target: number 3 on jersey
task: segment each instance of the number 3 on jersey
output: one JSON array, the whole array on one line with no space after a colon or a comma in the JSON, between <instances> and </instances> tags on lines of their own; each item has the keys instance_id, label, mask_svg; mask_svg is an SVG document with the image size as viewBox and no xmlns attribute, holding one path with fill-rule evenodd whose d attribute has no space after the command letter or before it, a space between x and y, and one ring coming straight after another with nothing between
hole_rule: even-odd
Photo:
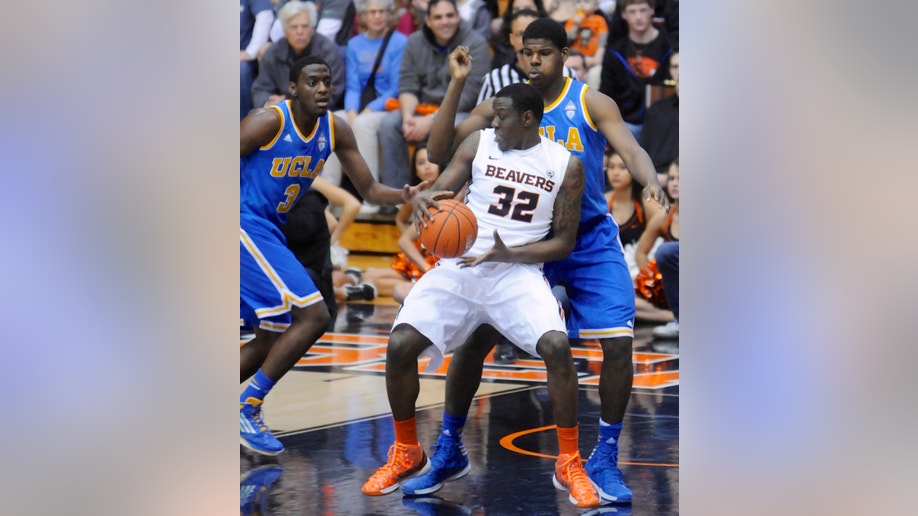
<instances>
[{"instance_id":1,"label":"number 3 on jersey","mask_svg":"<svg viewBox=\"0 0 918 516\"><path fill-rule=\"evenodd\" d=\"M499 185L494 188L493 192L501 197L498 200L497 204L491 204L488 209L488 213L504 217L506 217L513 207L510 219L526 222L531 222L532 218L532 212L537 206L539 198L538 194L528 191L522 191L518 193L515 189L507 186ZM519 200L514 207L514 198Z\"/></svg>"},{"instance_id":2,"label":"number 3 on jersey","mask_svg":"<svg viewBox=\"0 0 918 516\"><path fill-rule=\"evenodd\" d=\"M279 213L285 213L290 210L294 202L297 198L300 188L300 184L291 184L285 191L286 198L284 202L280 203L277 207L276 211Z\"/></svg>"}]
</instances>

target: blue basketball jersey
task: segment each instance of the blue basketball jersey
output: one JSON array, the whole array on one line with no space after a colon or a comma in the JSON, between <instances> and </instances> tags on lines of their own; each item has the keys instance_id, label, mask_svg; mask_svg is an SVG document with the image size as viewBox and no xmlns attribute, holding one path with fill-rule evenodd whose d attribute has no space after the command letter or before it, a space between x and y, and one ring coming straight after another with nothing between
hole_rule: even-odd
<instances>
[{"instance_id":1,"label":"blue basketball jersey","mask_svg":"<svg viewBox=\"0 0 918 516\"><path fill-rule=\"evenodd\" d=\"M581 160L584 168L585 182L581 207L581 227L593 226L608 213L608 204L604 195L605 187L605 175L603 167L603 158L607 140L590 118L585 102L585 95L588 87L585 83L565 78L566 84L560 96L552 103L544 108L544 112L540 127L540 134L545 137L562 145Z\"/></svg>"},{"instance_id":2,"label":"blue basketball jersey","mask_svg":"<svg viewBox=\"0 0 918 516\"><path fill-rule=\"evenodd\" d=\"M591 119L585 104L587 84L567 78L562 94L544 110L539 132L545 137L562 145L583 162L585 182L581 205L581 219L574 250L566 259L545 263L543 270L552 286L563 285L570 300L571 311L566 319L569 337L603 339L621 337L633 338L633 322L635 307L633 286L618 236L618 227L608 211L608 205L604 195L605 177L602 158L608 141Z\"/></svg>"},{"instance_id":3,"label":"blue basketball jersey","mask_svg":"<svg viewBox=\"0 0 918 516\"><path fill-rule=\"evenodd\" d=\"M286 222L287 213L294 205L302 192L308 189L334 149L334 135L333 115L330 111L319 119L309 134L303 134L295 124L291 111L291 104L289 100L268 107L277 110L281 117L281 128L271 141L254 152L241 158L240 185L240 213L247 213L267 220L279 227Z\"/></svg>"}]
</instances>

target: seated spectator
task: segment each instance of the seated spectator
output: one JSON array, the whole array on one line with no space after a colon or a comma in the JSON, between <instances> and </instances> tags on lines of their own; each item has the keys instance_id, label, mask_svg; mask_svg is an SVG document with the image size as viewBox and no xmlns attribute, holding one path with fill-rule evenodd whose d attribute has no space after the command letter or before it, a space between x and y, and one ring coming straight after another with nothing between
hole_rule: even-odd
<instances>
[{"instance_id":1,"label":"seated spectator","mask_svg":"<svg viewBox=\"0 0 918 516\"><path fill-rule=\"evenodd\" d=\"M569 19L573 18L577 11L576 0L546 0L545 5L546 9L550 18L560 23L562 26L566 24Z\"/></svg>"},{"instance_id":2,"label":"seated spectator","mask_svg":"<svg viewBox=\"0 0 918 516\"><path fill-rule=\"evenodd\" d=\"M665 33L654 27L651 22L653 12L654 0L622 0L622 15L629 27L628 37L609 44L608 50L605 54L601 70L600 91L612 98L618 104L622 117L635 137L639 140L646 109L646 85L651 84L661 84L669 77L666 63L672 51L672 46Z\"/></svg>"},{"instance_id":3,"label":"seated spectator","mask_svg":"<svg viewBox=\"0 0 918 516\"><path fill-rule=\"evenodd\" d=\"M587 67L585 63L584 56L580 52L570 49L568 57L565 61L565 66L573 72L573 77L582 82L587 82Z\"/></svg>"},{"instance_id":4,"label":"seated spectator","mask_svg":"<svg viewBox=\"0 0 918 516\"><path fill-rule=\"evenodd\" d=\"M393 0L356 0L356 9L365 31L348 41L346 60L346 91L344 97L344 109L336 114L347 119L353 130L359 151L364 158L374 179L379 180L379 143L378 134L381 122L386 113L385 105L388 100L397 98L400 65L407 37L391 28L395 5ZM332 183L338 184L359 198L358 194L346 177L341 174L340 163L333 155L326 164L322 174ZM365 203L363 213L372 212L379 208ZM372 74L373 80L370 92L366 91ZM385 44L385 48L380 59L379 53ZM379 57L379 67L373 71Z\"/></svg>"},{"instance_id":5,"label":"seated spectator","mask_svg":"<svg viewBox=\"0 0 918 516\"><path fill-rule=\"evenodd\" d=\"M426 14L428 2L427 0L407 0L408 5L400 15L397 20L396 29L404 35L409 36L424 25L424 18Z\"/></svg>"},{"instance_id":6,"label":"seated spectator","mask_svg":"<svg viewBox=\"0 0 918 516\"><path fill-rule=\"evenodd\" d=\"M571 51L579 51L584 57L585 65L588 71L588 76L595 76L593 83L598 87L601 68L607 43L608 29L606 19L599 9L598 0L576 0L575 4L576 10L572 18L568 19L565 26L570 44L569 47Z\"/></svg>"},{"instance_id":7,"label":"seated spectator","mask_svg":"<svg viewBox=\"0 0 918 516\"><path fill-rule=\"evenodd\" d=\"M330 40L335 41L337 35L342 27L346 12L349 5L353 3L353 0L322 0L319 4L318 22L315 28L316 33L323 35Z\"/></svg>"},{"instance_id":8,"label":"seated spectator","mask_svg":"<svg viewBox=\"0 0 918 516\"><path fill-rule=\"evenodd\" d=\"M426 104L437 108L445 95L451 76L448 59L451 52L460 46L469 47L472 58L472 72L462 90L456 122L462 122L475 105L483 77L487 72L489 57L488 43L460 19L454 0L429 0L424 26L409 37L404 50L399 76L398 108L388 112L382 121L379 132L380 147L386 150L380 158L380 182L388 186L396 184L400 188L410 180L408 145L426 141L436 112L422 115L416 111L420 104ZM394 212L385 212L381 209L380 214L394 215Z\"/></svg>"},{"instance_id":9,"label":"seated spectator","mask_svg":"<svg viewBox=\"0 0 918 516\"><path fill-rule=\"evenodd\" d=\"M456 0L456 2L460 17L463 20L470 26L472 30L480 35L487 41L490 37L490 25L492 20L492 16L484 0Z\"/></svg>"},{"instance_id":10,"label":"seated spectator","mask_svg":"<svg viewBox=\"0 0 918 516\"><path fill-rule=\"evenodd\" d=\"M311 188L322 194L331 206L340 206L340 213L336 218L327 208L326 217L330 233L329 243L332 248L339 246L340 238L356 219L361 204L355 197L345 190L336 186L319 176L314 179ZM346 268L346 260L343 264L339 262L336 268Z\"/></svg>"},{"instance_id":11,"label":"seated spectator","mask_svg":"<svg viewBox=\"0 0 918 516\"><path fill-rule=\"evenodd\" d=\"M661 185L666 185L667 166L678 158L679 151L679 54L675 49L669 60L669 73L675 84L675 94L658 101L651 105L646 114L639 142L651 158L657 171Z\"/></svg>"},{"instance_id":12,"label":"seated spectator","mask_svg":"<svg viewBox=\"0 0 918 516\"><path fill-rule=\"evenodd\" d=\"M240 103L241 119L245 117L253 107L251 89L257 73L257 60L260 56L261 47L268 41L268 34L274 18L274 14L270 0L240 0Z\"/></svg>"},{"instance_id":13,"label":"seated spectator","mask_svg":"<svg viewBox=\"0 0 918 516\"><path fill-rule=\"evenodd\" d=\"M668 168L668 177L666 189L672 201L669 213L663 212L658 213L649 219L644 232L639 239L635 253L635 260L640 270L646 270L651 263L649 254L657 237L661 237L665 240L656 251L655 260L656 267L663 277L663 291L667 304L673 313L675 320L668 324L654 329L654 335L663 338L677 338L679 314L678 297L678 246L666 245L679 242L679 164L677 159ZM668 272L663 275L664 268Z\"/></svg>"},{"instance_id":14,"label":"seated spectator","mask_svg":"<svg viewBox=\"0 0 918 516\"><path fill-rule=\"evenodd\" d=\"M421 246L417 228L411 221L411 206L407 204L401 207L396 217L396 222L401 234L398 242L401 252L397 254L391 266L387 268L369 268L362 274L362 281L374 285L380 296L390 296L401 303L416 281L440 260ZM428 181L429 186L433 184L439 176L439 167L427 159L427 148L420 144L415 152L415 172L419 181Z\"/></svg>"},{"instance_id":15,"label":"seated spectator","mask_svg":"<svg viewBox=\"0 0 918 516\"><path fill-rule=\"evenodd\" d=\"M265 107L286 100L290 83L289 72L291 65L297 58L309 55L320 57L328 63L332 77L332 91L329 108L335 110L343 98L345 87L344 61L336 44L323 36L315 33L317 15L315 3L292 0L287 3L279 10L278 15L284 29L285 37L272 44L264 53L259 63L259 71L252 88L253 104L258 107Z\"/></svg>"},{"instance_id":16,"label":"seated spectator","mask_svg":"<svg viewBox=\"0 0 918 516\"><path fill-rule=\"evenodd\" d=\"M679 23L678 18L679 0L654 0L654 12L650 22L659 30L666 32L668 38L674 45L678 43L679 35ZM609 22L609 44L616 42L628 36L628 26L622 16L622 2L613 0L600 0L600 6Z\"/></svg>"},{"instance_id":17,"label":"seated spectator","mask_svg":"<svg viewBox=\"0 0 918 516\"><path fill-rule=\"evenodd\" d=\"M619 236L633 282L639 273L635 260L636 246L645 229L646 222L663 210L656 202L644 200L642 193L643 187L633 180L622 159L615 151L609 148L606 153L606 177L611 189L606 194L609 210L619 229ZM658 308L636 293L635 297L636 311L635 319L662 322L673 321L673 314L668 310ZM654 255L652 249L648 256Z\"/></svg>"}]
</instances>

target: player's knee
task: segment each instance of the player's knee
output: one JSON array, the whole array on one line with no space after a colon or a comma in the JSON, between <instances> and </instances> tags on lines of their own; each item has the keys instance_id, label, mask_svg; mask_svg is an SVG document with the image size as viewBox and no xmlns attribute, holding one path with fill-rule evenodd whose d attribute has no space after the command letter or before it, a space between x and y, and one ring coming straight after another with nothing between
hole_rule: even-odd
<instances>
[{"instance_id":1,"label":"player's knee","mask_svg":"<svg viewBox=\"0 0 918 516\"><path fill-rule=\"evenodd\" d=\"M388 358L397 361L406 361L417 360L423 350L430 344L429 340L424 337L414 328L406 324L401 324L391 330L386 352Z\"/></svg>"},{"instance_id":2,"label":"player's knee","mask_svg":"<svg viewBox=\"0 0 918 516\"><path fill-rule=\"evenodd\" d=\"M620 337L618 338L601 340L601 345L603 352L603 358L604 362L626 362L630 363L632 359L632 338L628 337Z\"/></svg>"},{"instance_id":3,"label":"player's knee","mask_svg":"<svg viewBox=\"0 0 918 516\"><path fill-rule=\"evenodd\" d=\"M323 331L328 328L331 320L327 306L324 302L320 302L301 308L295 308L291 310L293 324L299 327L315 327L322 328Z\"/></svg>"},{"instance_id":4,"label":"player's knee","mask_svg":"<svg viewBox=\"0 0 918 516\"><path fill-rule=\"evenodd\" d=\"M545 334L539 341L537 345L537 350L545 363L551 363L563 361L567 361L571 355L569 341L564 333L556 331L552 331Z\"/></svg>"}]
</instances>

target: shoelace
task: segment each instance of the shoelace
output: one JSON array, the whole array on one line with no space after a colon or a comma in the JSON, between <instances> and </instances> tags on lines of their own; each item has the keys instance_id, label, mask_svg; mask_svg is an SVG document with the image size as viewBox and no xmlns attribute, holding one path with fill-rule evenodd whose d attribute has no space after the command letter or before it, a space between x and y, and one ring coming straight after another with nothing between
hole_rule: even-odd
<instances>
[{"instance_id":1,"label":"shoelace","mask_svg":"<svg viewBox=\"0 0 918 516\"><path fill-rule=\"evenodd\" d=\"M258 427L258 431L266 431L267 427L262 418L261 413L261 409L252 405L249 405L253 407L253 410L250 416L251 421L255 424L253 426Z\"/></svg>"},{"instance_id":2,"label":"shoelace","mask_svg":"<svg viewBox=\"0 0 918 516\"><path fill-rule=\"evenodd\" d=\"M449 453L437 454L438 449L446 447L438 443L431 447L433 454L429 459L431 462L432 469L439 469L445 466L446 462L449 458Z\"/></svg>"},{"instance_id":3,"label":"shoelace","mask_svg":"<svg viewBox=\"0 0 918 516\"><path fill-rule=\"evenodd\" d=\"M565 465L567 471L570 484L569 491L573 497L582 503L590 498L598 498L584 469L572 461ZM575 456L575 460L579 461L579 457Z\"/></svg>"},{"instance_id":4,"label":"shoelace","mask_svg":"<svg viewBox=\"0 0 918 516\"><path fill-rule=\"evenodd\" d=\"M590 486L589 490L592 491L592 484L589 483L588 477L582 467L577 467L574 461L579 461L579 456L574 455L568 462L566 462L563 466L567 474L570 485L569 488L572 492L576 485L579 489L576 495L583 495L582 490L586 488L587 485ZM578 498L581 496L575 496Z\"/></svg>"},{"instance_id":5,"label":"shoelace","mask_svg":"<svg viewBox=\"0 0 918 516\"><path fill-rule=\"evenodd\" d=\"M404 464L408 462L407 449L399 446L396 443L389 447L387 463L380 468L374 476L377 477L382 474L388 475L393 478L397 478Z\"/></svg>"}]
</instances>

